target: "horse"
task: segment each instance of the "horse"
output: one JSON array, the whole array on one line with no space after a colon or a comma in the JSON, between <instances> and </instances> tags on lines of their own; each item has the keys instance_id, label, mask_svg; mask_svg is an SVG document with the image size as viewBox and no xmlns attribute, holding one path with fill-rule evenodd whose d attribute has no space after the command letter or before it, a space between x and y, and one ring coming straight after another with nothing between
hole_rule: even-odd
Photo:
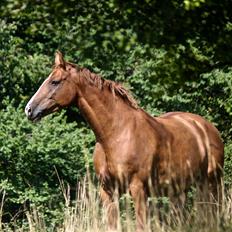
<instances>
[{"instance_id":1,"label":"horse","mask_svg":"<svg viewBox=\"0 0 232 232\"><path fill-rule=\"evenodd\" d=\"M216 198L222 176L224 157L224 146L219 133L215 126L198 115L186 112L170 112L155 118L139 107L129 92L120 84L111 80L107 80L85 68L64 60L62 53L58 51L55 55L55 63L51 72L25 107L25 113L29 120L36 121L49 114L74 104L78 107L81 113L95 134L96 142L93 157L95 171L100 183L100 195L103 205L107 210L107 222L109 230L117 230L119 213L115 198L128 191L134 202L135 207L136 225L137 231L143 231L147 222L147 199L153 192L158 196L168 195L171 199L182 195L192 184L196 183L202 186L206 183Z\"/></svg>"}]
</instances>

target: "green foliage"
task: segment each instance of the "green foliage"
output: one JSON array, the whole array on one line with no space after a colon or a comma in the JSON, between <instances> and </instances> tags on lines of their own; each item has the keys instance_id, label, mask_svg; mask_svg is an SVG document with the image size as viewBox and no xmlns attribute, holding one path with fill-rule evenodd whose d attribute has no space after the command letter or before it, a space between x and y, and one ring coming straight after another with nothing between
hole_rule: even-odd
<instances>
[{"instance_id":1,"label":"green foliage","mask_svg":"<svg viewBox=\"0 0 232 232\"><path fill-rule=\"evenodd\" d=\"M50 208L55 210L63 200L60 188L59 178L70 184L74 190L77 182L85 174L88 167L92 168L92 160L90 154L91 150L86 149L93 146L93 135L90 130L85 127L78 128L76 123L67 123L63 112L58 116L45 118L41 123L33 124L26 119L23 112L20 108L16 109L9 105L6 109L0 112L0 158L0 188L6 192L7 196L5 206L5 210L11 210L17 206L28 204L33 205L43 205L47 207L49 205L58 205Z\"/></svg>"},{"instance_id":2,"label":"green foliage","mask_svg":"<svg viewBox=\"0 0 232 232\"><path fill-rule=\"evenodd\" d=\"M42 54L36 54L30 55L22 48L24 41L14 34L17 29L17 25L14 23L7 24L6 21L0 21L0 61L0 81L1 85L0 92L0 98L3 99L7 98L14 99L15 104L18 104L20 101L25 100L25 95L32 95L36 90L38 85L46 76L50 69L49 63L51 67L51 62L48 57ZM1 109L4 106L2 101L0 104Z\"/></svg>"},{"instance_id":3,"label":"green foliage","mask_svg":"<svg viewBox=\"0 0 232 232\"><path fill-rule=\"evenodd\" d=\"M228 190L228 186L231 187L232 181L232 154L231 156L232 152L232 145L231 140L226 144L225 145L225 153L224 174L225 174L224 177L225 184Z\"/></svg>"}]
</instances>

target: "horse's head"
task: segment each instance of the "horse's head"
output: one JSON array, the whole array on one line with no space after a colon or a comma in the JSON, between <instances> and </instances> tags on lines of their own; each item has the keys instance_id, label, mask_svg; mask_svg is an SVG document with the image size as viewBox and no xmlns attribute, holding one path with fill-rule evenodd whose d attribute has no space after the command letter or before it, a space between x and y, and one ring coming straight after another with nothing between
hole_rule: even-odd
<instances>
[{"instance_id":1,"label":"horse's head","mask_svg":"<svg viewBox=\"0 0 232 232\"><path fill-rule=\"evenodd\" d=\"M71 104L75 100L76 96L76 85L74 84L73 75L77 70L69 63L65 62L61 53L57 52L55 56L55 65L53 70L46 80L42 84L38 90L30 100L27 105L25 109L25 113L30 120L35 121L40 119L45 116L62 108Z\"/></svg>"}]
</instances>

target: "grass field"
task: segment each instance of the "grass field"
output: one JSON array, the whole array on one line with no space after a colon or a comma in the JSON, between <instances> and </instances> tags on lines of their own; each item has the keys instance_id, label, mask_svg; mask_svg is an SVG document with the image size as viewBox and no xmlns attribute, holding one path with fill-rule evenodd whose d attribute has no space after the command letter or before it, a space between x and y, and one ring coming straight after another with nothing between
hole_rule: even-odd
<instances>
[{"instance_id":1,"label":"grass field","mask_svg":"<svg viewBox=\"0 0 232 232\"><path fill-rule=\"evenodd\" d=\"M100 201L97 187L93 185L90 181L85 180L77 186L78 191L77 192L75 201L70 201L70 189L61 182L61 188L64 198L65 204L65 208L63 212L61 212L62 218L59 223L59 224L54 227L45 223L44 216L34 207L25 212L25 219L26 223L21 227L16 226L13 228L1 223L0 231L19 231L42 232L52 231L61 232L94 232L107 231L105 213ZM150 210L146 231L185 232L195 231L197 232L206 231L204 232L232 231L232 189L223 194L223 200L221 206L207 202L203 202L196 199L191 200L187 205L185 210L181 213L178 212L168 204L167 199L162 199L162 206L160 206L159 215L157 208L157 200L151 198L148 202ZM126 194L118 201L118 206L120 209L120 218L118 222L119 227L119 231L131 232L135 231L135 223L133 209L133 204L129 195L130 194ZM3 213L3 203L4 199L2 199L1 210L1 216ZM162 215L163 223L161 223L159 219Z\"/></svg>"}]
</instances>

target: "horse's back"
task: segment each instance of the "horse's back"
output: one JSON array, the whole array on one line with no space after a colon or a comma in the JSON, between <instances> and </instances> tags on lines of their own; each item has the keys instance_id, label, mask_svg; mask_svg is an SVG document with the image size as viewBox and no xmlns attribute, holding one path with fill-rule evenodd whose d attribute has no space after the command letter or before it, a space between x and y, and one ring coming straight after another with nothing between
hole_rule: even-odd
<instances>
[{"instance_id":1,"label":"horse's back","mask_svg":"<svg viewBox=\"0 0 232 232\"><path fill-rule=\"evenodd\" d=\"M168 125L177 124L181 127L184 127L188 129L191 134L193 135L193 139L197 140L198 147L203 147L199 149L202 154L205 150L205 155L207 155L208 167L208 171L207 169L208 176L214 175L216 174L221 175L224 162L224 148L222 140L220 136L219 132L214 125L202 117L198 115L190 113L182 112L170 112L155 118L166 127L171 127ZM182 135L184 140L186 135ZM174 133L178 134L178 130Z\"/></svg>"}]
</instances>

